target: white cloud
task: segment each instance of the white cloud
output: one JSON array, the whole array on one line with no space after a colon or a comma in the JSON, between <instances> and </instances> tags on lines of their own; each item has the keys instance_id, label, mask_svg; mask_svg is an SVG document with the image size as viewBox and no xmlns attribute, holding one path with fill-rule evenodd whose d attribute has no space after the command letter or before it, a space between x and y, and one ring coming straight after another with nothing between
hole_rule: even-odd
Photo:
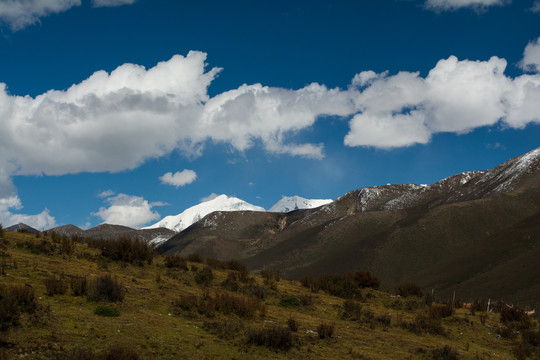
<instances>
[{"instance_id":1,"label":"white cloud","mask_svg":"<svg viewBox=\"0 0 540 360\"><path fill-rule=\"evenodd\" d=\"M0 198L0 222L5 228L19 223L23 223L39 230L45 230L56 226L55 218L50 215L48 209L44 209L41 213L34 215L21 214L13 213L12 210L19 210L23 208L22 204L18 196L14 195L8 197Z\"/></svg>"},{"instance_id":2,"label":"white cloud","mask_svg":"<svg viewBox=\"0 0 540 360\"><path fill-rule=\"evenodd\" d=\"M173 173L169 172L158 178L162 181L162 183L174 186L178 188L179 187L184 186L193 182L197 179L197 175L195 171L186 169L182 170L184 171L178 172Z\"/></svg>"},{"instance_id":3,"label":"white cloud","mask_svg":"<svg viewBox=\"0 0 540 360\"><path fill-rule=\"evenodd\" d=\"M92 0L92 3L93 7L113 7L132 4L137 0Z\"/></svg>"},{"instance_id":4,"label":"white cloud","mask_svg":"<svg viewBox=\"0 0 540 360\"><path fill-rule=\"evenodd\" d=\"M201 199L200 200L201 203L204 202L210 201L218 197L220 195L213 193L211 193L211 194L205 197L204 197Z\"/></svg>"},{"instance_id":5,"label":"white cloud","mask_svg":"<svg viewBox=\"0 0 540 360\"><path fill-rule=\"evenodd\" d=\"M109 189L110 190L106 190L97 195L100 198L105 198L113 196L115 193L115 192Z\"/></svg>"},{"instance_id":6,"label":"white cloud","mask_svg":"<svg viewBox=\"0 0 540 360\"><path fill-rule=\"evenodd\" d=\"M511 0L426 0L425 3L426 8L436 11L451 11L456 10L462 8L473 8L479 10L484 9L490 6L498 6L506 4L511 2Z\"/></svg>"},{"instance_id":7,"label":"white cloud","mask_svg":"<svg viewBox=\"0 0 540 360\"><path fill-rule=\"evenodd\" d=\"M530 42L526 47L524 51L523 59L520 63L521 68L527 71L535 72L540 73L540 36L536 41ZM540 1L539 6L540 8Z\"/></svg>"},{"instance_id":8,"label":"white cloud","mask_svg":"<svg viewBox=\"0 0 540 360\"><path fill-rule=\"evenodd\" d=\"M34 24L38 22L40 18L56 13L63 12L75 6L81 6L81 0L2 0L0 3L0 20L8 24L12 31L17 31Z\"/></svg>"},{"instance_id":9,"label":"white cloud","mask_svg":"<svg viewBox=\"0 0 540 360\"><path fill-rule=\"evenodd\" d=\"M287 142L287 137L311 126L320 114L349 115L354 111L354 105L347 93L336 89L327 89L324 85L312 84L298 90L266 87L259 84L242 86L209 99L207 88L219 72L219 67L205 71L206 53L190 52L186 57L178 55L149 69L133 64L124 64L110 73L98 71L87 79L63 91L51 90L35 97L10 95L5 84L0 83L0 174L5 180L14 175L46 174L57 175L84 172L120 171L137 167L147 159L163 156L176 149L195 156L202 154L204 142L209 141L231 144L237 151L244 151L259 143L270 153L319 158L323 157L323 146L319 144L296 144Z\"/></svg>"},{"instance_id":10,"label":"white cloud","mask_svg":"<svg viewBox=\"0 0 540 360\"><path fill-rule=\"evenodd\" d=\"M535 0L530 10L535 13L539 13L540 11L540 0Z\"/></svg>"},{"instance_id":11,"label":"white cloud","mask_svg":"<svg viewBox=\"0 0 540 360\"><path fill-rule=\"evenodd\" d=\"M162 205L162 203L150 203L142 197L123 194L120 194L106 199L109 205L108 207L103 207L91 215L100 217L104 223L128 226L134 228L138 228L151 222L160 219L160 215L156 211L152 211L153 207Z\"/></svg>"}]
</instances>

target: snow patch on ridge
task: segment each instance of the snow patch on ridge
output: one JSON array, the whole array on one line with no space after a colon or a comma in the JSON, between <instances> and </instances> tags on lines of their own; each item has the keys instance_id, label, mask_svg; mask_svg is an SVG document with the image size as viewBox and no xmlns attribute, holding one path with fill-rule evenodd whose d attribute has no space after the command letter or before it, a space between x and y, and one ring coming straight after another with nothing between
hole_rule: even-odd
<instances>
[{"instance_id":1,"label":"snow patch on ridge","mask_svg":"<svg viewBox=\"0 0 540 360\"><path fill-rule=\"evenodd\" d=\"M285 213L300 209L310 209L322 206L334 201L331 199L306 199L299 196L293 196L289 197L285 196L282 196L281 199L268 210L270 212L280 212Z\"/></svg>"}]
</instances>

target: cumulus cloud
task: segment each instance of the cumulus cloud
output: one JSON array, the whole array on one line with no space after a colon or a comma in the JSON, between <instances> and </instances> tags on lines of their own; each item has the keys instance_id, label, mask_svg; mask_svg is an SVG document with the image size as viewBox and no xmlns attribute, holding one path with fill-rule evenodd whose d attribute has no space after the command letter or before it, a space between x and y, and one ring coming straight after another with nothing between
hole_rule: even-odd
<instances>
[{"instance_id":1,"label":"cumulus cloud","mask_svg":"<svg viewBox=\"0 0 540 360\"><path fill-rule=\"evenodd\" d=\"M137 0L93 0L92 3L93 7L113 7L132 4Z\"/></svg>"},{"instance_id":2,"label":"cumulus cloud","mask_svg":"<svg viewBox=\"0 0 540 360\"><path fill-rule=\"evenodd\" d=\"M540 11L540 0L535 0L530 10L535 13L539 13Z\"/></svg>"},{"instance_id":3,"label":"cumulus cloud","mask_svg":"<svg viewBox=\"0 0 540 360\"><path fill-rule=\"evenodd\" d=\"M51 90L35 97L10 95L5 84L0 83L0 179L7 179L11 176L37 174L58 175L83 172L112 172L135 168L147 159L160 157L178 148L187 154L199 155L206 141L228 143L240 152L260 143L268 152L318 158L323 156L322 144L296 144L287 142L287 137L311 126L320 114L347 115L353 111L353 104L347 93L315 83L298 90L267 87L260 84L246 85L209 98L207 88L219 72L220 68L205 69L206 53L192 51L186 57L178 55L149 69L133 64L124 64L110 73L98 71L85 80L63 91Z\"/></svg>"},{"instance_id":4,"label":"cumulus cloud","mask_svg":"<svg viewBox=\"0 0 540 360\"><path fill-rule=\"evenodd\" d=\"M436 11L451 11L456 10L462 8L473 8L478 10L485 9L491 6L498 6L507 4L511 2L511 0L426 0L425 4L426 8Z\"/></svg>"},{"instance_id":5,"label":"cumulus cloud","mask_svg":"<svg viewBox=\"0 0 540 360\"><path fill-rule=\"evenodd\" d=\"M162 183L174 186L178 188L179 187L184 186L193 182L197 179L197 175L195 171L186 169L182 170L184 171L178 172L173 173L169 172L158 178L162 181Z\"/></svg>"},{"instance_id":6,"label":"cumulus cloud","mask_svg":"<svg viewBox=\"0 0 540 360\"><path fill-rule=\"evenodd\" d=\"M102 192L97 195L100 198L105 198L113 196L115 193L114 191L110 190L106 190Z\"/></svg>"},{"instance_id":7,"label":"cumulus cloud","mask_svg":"<svg viewBox=\"0 0 540 360\"><path fill-rule=\"evenodd\" d=\"M151 222L160 219L160 214L153 210L153 207L162 206L164 203L150 203L142 197L123 194L120 194L107 198L108 207L102 207L96 212L91 214L94 216L100 217L104 223L128 226L134 228L138 228Z\"/></svg>"},{"instance_id":8,"label":"cumulus cloud","mask_svg":"<svg viewBox=\"0 0 540 360\"><path fill-rule=\"evenodd\" d=\"M17 213L13 213L12 210L21 210L23 206L18 196L14 195L0 199L0 223L7 227L20 223L24 223L38 230L45 230L56 226L55 218L50 215L48 209L44 209L41 213L34 215L30 215Z\"/></svg>"},{"instance_id":9,"label":"cumulus cloud","mask_svg":"<svg viewBox=\"0 0 540 360\"><path fill-rule=\"evenodd\" d=\"M536 72L540 72L540 36L536 41L530 42L526 47L524 51L523 59L520 63L521 68L527 71ZM539 3L538 3L540 8L540 1Z\"/></svg>"},{"instance_id":10,"label":"cumulus cloud","mask_svg":"<svg viewBox=\"0 0 540 360\"><path fill-rule=\"evenodd\" d=\"M476 128L495 124L500 121L510 127L521 128L530 123L540 123L540 75L523 75L513 79L503 74L507 65L506 60L494 57L486 61L459 60L452 56L447 59L439 61L424 79L417 73L403 72L390 76L386 73L354 77L362 80L356 83L364 87L357 99L361 111L350 120L350 130L345 139L345 144L349 146L369 146L383 148L389 148L428 143L433 134L443 132L466 133Z\"/></svg>"},{"instance_id":11,"label":"cumulus cloud","mask_svg":"<svg viewBox=\"0 0 540 360\"><path fill-rule=\"evenodd\" d=\"M81 0L2 0L0 3L0 20L8 24L12 31L17 31L34 24L38 22L40 18L56 13L63 12L75 6L81 6Z\"/></svg>"}]
</instances>

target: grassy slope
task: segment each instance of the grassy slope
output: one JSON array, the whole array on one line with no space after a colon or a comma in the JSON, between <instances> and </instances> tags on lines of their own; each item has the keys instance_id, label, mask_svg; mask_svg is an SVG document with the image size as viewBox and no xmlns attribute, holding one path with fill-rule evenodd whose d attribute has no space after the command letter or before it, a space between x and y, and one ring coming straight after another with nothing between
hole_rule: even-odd
<instances>
[{"instance_id":1,"label":"grassy slope","mask_svg":"<svg viewBox=\"0 0 540 360\"><path fill-rule=\"evenodd\" d=\"M427 351L447 344L458 351L463 359L510 359L513 341L496 337L494 332L481 324L478 315L473 316L462 310L452 317L443 320L443 326L448 332L447 336L416 335L399 327L400 320L410 320L418 313L426 312L425 307L410 311L405 310L407 300L393 298L390 294L373 290L365 290L366 301L362 302L363 309L371 309L376 315L391 315L391 325L387 328L380 324L342 320L340 316L343 299L320 292L316 294L313 306L285 307L279 306L279 300L286 295L313 295L310 291L296 282L282 279L266 298L267 311L264 317L257 316L252 319L241 319L233 315L216 317L242 322L246 328L270 326L274 324L286 326L289 316L295 317L299 323L298 342L287 352L276 352L263 347L246 344L243 332L226 341L203 330L204 316L194 313L173 314L170 303L181 295L224 291L219 284L226 277L227 271L214 271L218 277L208 289L195 285L193 272L179 270L170 271L163 264L163 258L158 256L151 265L136 266L107 261L94 249L89 249L85 244L76 244L74 255L69 256L58 254L38 255L16 245L41 241L32 235L5 232L4 248L5 272L0 278L0 285L28 284L33 287L39 304L50 307L50 315L42 314L41 323L36 325L27 317L23 317L21 325L0 334L5 354L22 359L47 359L65 349L84 347L101 350L114 343L124 344L136 348L145 359L214 358L247 359L257 358L286 359L344 359L349 358L372 359L414 359L431 358L418 349ZM97 304L86 299L70 295L70 290L64 295L46 296L43 280L51 275L75 275L92 277L109 272L126 286L127 292L123 303L113 304L122 312L120 317L107 318L94 315L93 311ZM335 332L333 338L321 340L313 332L321 322L335 323ZM498 316L490 313L487 322L494 325L498 322ZM258 284L263 285L262 278L256 277Z\"/></svg>"}]
</instances>

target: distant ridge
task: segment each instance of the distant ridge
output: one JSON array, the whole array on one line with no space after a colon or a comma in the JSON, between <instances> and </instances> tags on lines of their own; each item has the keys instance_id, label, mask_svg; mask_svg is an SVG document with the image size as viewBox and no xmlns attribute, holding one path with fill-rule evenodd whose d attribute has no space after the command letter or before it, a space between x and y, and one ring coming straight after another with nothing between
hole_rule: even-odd
<instances>
[{"instance_id":1,"label":"distant ridge","mask_svg":"<svg viewBox=\"0 0 540 360\"><path fill-rule=\"evenodd\" d=\"M489 170L469 171L446 178L430 185L411 184L376 186L352 191L325 205L312 209L302 209L286 213L222 212L210 214L164 243L160 248L166 253L198 253L202 256L223 259L238 258L251 270L279 269L284 276L295 279L323 274L351 272L358 269L367 270L377 275L383 288L390 289L405 281L414 281L426 288L447 294L457 290L465 296L500 298L516 301L540 302L540 286L533 280L539 276L537 261L540 247L540 147L525 154L509 160ZM471 261L479 266L468 267L472 271L460 271ZM486 257L478 260L474 257Z\"/></svg>"},{"instance_id":2,"label":"distant ridge","mask_svg":"<svg viewBox=\"0 0 540 360\"><path fill-rule=\"evenodd\" d=\"M19 223L5 228L5 230L17 232L15 231L26 231L34 234L39 233L39 230L38 230L23 223Z\"/></svg>"}]
</instances>

